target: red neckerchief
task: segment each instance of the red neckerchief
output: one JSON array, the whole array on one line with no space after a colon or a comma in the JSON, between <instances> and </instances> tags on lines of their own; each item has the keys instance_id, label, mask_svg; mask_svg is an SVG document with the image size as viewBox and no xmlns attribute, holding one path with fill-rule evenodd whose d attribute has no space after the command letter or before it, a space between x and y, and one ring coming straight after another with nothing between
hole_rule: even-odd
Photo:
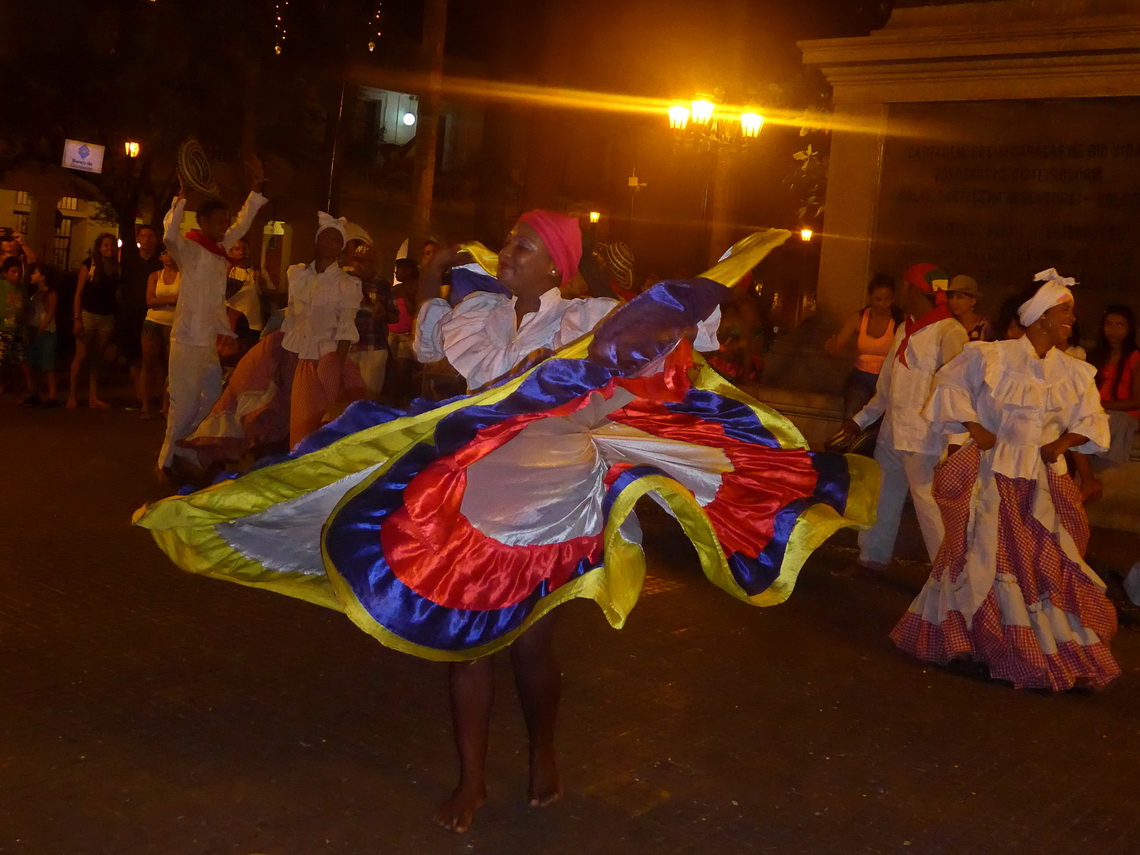
<instances>
[{"instance_id":1,"label":"red neckerchief","mask_svg":"<svg viewBox=\"0 0 1140 855\"><path fill-rule=\"evenodd\" d=\"M910 337L915 333L925 327L942 320L953 317L948 307L943 305L932 309L919 318L915 319L908 317L904 326L905 333L897 351L898 358L902 365L909 368L905 354Z\"/></svg>"},{"instance_id":2,"label":"red neckerchief","mask_svg":"<svg viewBox=\"0 0 1140 855\"><path fill-rule=\"evenodd\" d=\"M228 260L228 255L224 248L217 242L207 236L197 229L191 229L185 235L186 239L196 243L208 251L218 256Z\"/></svg>"}]
</instances>

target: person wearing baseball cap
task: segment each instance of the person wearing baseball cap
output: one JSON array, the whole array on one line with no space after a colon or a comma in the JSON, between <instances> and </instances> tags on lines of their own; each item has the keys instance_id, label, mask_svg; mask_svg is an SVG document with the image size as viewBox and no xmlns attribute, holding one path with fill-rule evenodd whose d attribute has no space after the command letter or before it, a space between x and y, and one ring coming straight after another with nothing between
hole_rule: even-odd
<instances>
[{"instance_id":1,"label":"person wearing baseball cap","mask_svg":"<svg viewBox=\"0 0 1140 855\"><path fill-rule=\"evenodd\" d=\"M997 341L997 332L988 319L976 311L976 306L981 294L977 281L968 275L960 274L950 279L947 291L947 305L954 317L966 330L970 341Z\"/></svg>"}]
</instances>

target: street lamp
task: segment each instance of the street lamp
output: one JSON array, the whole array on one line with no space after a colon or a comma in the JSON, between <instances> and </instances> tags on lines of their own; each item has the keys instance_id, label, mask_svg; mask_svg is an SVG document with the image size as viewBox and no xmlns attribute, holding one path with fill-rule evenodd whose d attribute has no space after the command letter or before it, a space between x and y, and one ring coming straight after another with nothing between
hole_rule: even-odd
<instances>
[{"instance_id":1,"label":"street lamp","mask_svg":"<svg viewBox=\"0 0 1140 855\"><path fill-rule=\"evenodd\" d=\"M688 103L676 102L668 108L669 125L674 134L675 141L681 148L705 151L716 149L718 153L728 154L759 136L765 120L758 111L750 107L742 109L723 105L723 90L718 89L714 95L698 94Z\"/></svg>"},{"instance_id":2,"label":"street lamp","mask_svg":"<svg viewBox=\"0 0 1140 855\"><path fill-rule=\"evenodd\" d=\"M669 122L676 150L714 155L710 171L706 176L701 217L708 227L709 258L715 260L731 242L732 164L738 154L758 137L765 121L759 111L751 107L742 108L725 104L724 89L717 88L713 94L697 93L689 102L677 101L668 108Z\"/></svg>"},{"instance_id":3,"label":"street lamp","mask_svg":"<svg viewBox=\"0 0 1140 855\"><path fill-rule=\"evenodd\" d=\"M674 104L669 109L669 115L670 127L675 131L684 131L688 124L691 113L689 107L682 104Z\"/></svg>"},{"instance_id":4,"label":"street lamp","mask_svg":"<svg viewBox=\"0 0 1140 855\"><path fill-rule=\"evenodd\" d=\"M139 143L132 141L124 141L124 151L127 156L133 158L138 156L140 149Z\"/></svg>"},{"instance_id":5,"label":"street lamp","mask_svg":"<svg viewBox=\"0 0 1140 855\"><path fill-rule=\"evenodd\" d=\"M601 217L601 212L597 211L590 211L588 217L589 215L589 222L593 225L599 224Z\"/></svg>"}]
</instances>

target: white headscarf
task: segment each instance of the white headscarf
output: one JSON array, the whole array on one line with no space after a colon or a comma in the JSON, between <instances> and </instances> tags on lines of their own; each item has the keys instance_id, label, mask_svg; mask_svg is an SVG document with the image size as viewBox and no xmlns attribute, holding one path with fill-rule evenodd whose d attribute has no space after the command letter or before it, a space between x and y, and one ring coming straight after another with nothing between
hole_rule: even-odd
<instances>
[{"instance_id":1,"label":"white headscarf","mask_svg":"<svg viewBox=\"0 0 1140 855\"><path fill-rule=\"evenodd\" d=\"M334 218L326 212L318 212L318 222L317 237L323 231L327 229L333 229L339 232L342 238L342 244L347 244L347 237L346 230L347 222L346 218Z\"/></svg>"},{"instance_id":2,"label":"white headscarf","mask_svg":"<svg viewBox=\"0 0 1140 855\"><path fill-rule=\"evenodd\" d=\"M1075 279L1060 276L1054 268L1037 273L1033 280L1045 283L1035 292L1034 296L1020 306L1018 312L1019 321L1023 327L1028 327L1050 309L1063 303L1074 299L1070 290L1073 285L1077 284Z\"/></svg>"}]
</instances>

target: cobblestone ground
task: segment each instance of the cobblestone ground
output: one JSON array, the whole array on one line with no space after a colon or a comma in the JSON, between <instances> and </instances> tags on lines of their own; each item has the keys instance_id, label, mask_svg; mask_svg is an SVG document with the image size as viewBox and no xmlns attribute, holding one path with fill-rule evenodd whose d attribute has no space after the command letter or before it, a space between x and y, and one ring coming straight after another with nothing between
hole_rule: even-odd
<instances>
[{"instance_id":1,"label":"cobblestone ground","mask_svg":"<svg viewBox=\"0 0 1140 855\"><path fill-rule=\"evenodd\" d=\"M764 611L735 602L704 582L688 545L660 514L645 514L653 576L626 630L612 631L592 603L565 606L559 640L566 680L560 736L567 796L546 811L525 806L525 737L505 662L493 724L490 800L466 837L437 830L429 817L454 775L443 668L388 651L339 615L290 599L179 573L129 521L134 508L159 495L149 475L162 427L125 412L19 410L6 402L0 409L3 477L0 531L0 852L33 855L317 855L321 853L813 853L1137 853L1140 849L1136 786L1140 757L1140 633L1126 625L1112 646L1126 674L1103 693L1049 696L922 665L895 650L885 636L924 580L920 564L900 562L885 581L841 580L827 571L851 559L850 537L840 537L811 559L790 602ZM1094 549L1118 564L1136 553L1136 540L1097 531Z\"/></svg>"}]
</instances>

